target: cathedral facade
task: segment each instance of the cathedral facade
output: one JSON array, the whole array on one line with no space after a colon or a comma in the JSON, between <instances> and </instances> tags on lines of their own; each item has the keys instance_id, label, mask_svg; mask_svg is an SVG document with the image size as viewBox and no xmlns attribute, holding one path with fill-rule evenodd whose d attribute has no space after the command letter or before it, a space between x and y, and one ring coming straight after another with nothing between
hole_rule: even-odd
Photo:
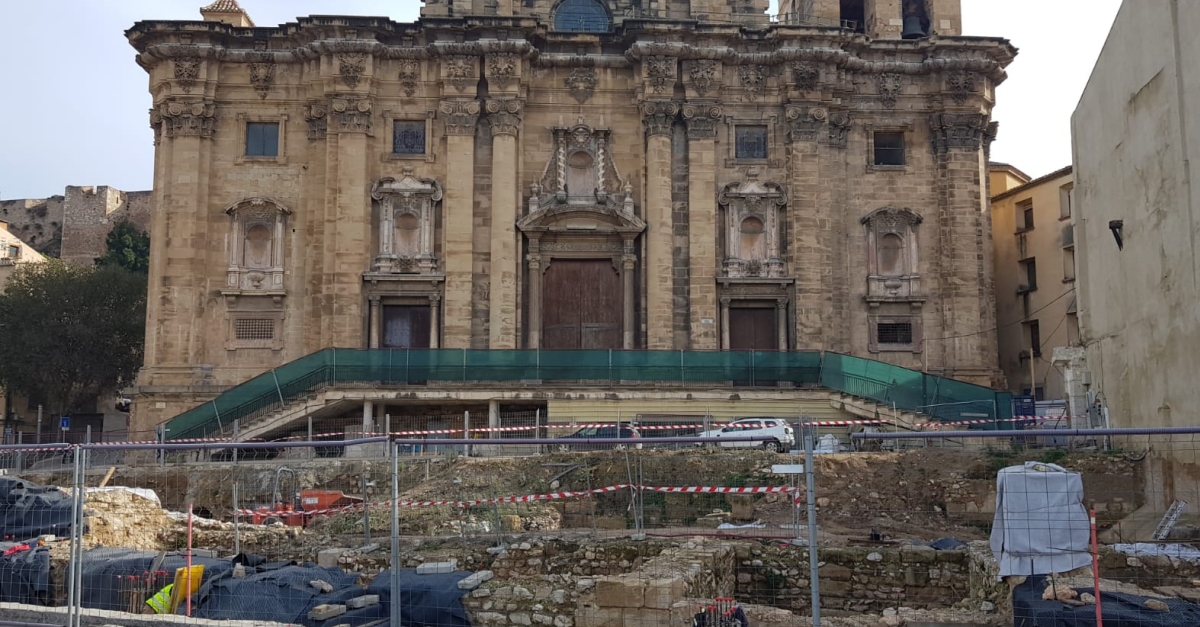
<instances>
[{"instance_id":1,"label":"cathedral facade","mask_svg":"<svg viewBox=\"0 0 1200 627\"><path fill-rule=\"evenodd\" d=\"M761 350L819 349L853 354L984 384L996 378L995 317L986 188L993 95L1016 51L1006 40L961 36L959 0L785 0L779 16L767 16L765 0L427 0L417 23L398 23L384 18L312 16L274 27L256 27L236 0L217 0L194 22L142 21L126 33L149 77L156 148L147 346L135 398L135 428L156 424L239 382L322 348Z\"/></svg>"}]
</instances>

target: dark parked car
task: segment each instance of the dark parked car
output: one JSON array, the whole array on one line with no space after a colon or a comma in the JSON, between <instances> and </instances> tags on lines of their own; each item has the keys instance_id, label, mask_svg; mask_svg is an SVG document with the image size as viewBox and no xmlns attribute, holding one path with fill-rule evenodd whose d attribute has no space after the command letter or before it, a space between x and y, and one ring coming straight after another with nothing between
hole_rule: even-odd
<instances>
[{"instance_id":1,"label":"dark parked car","mask_svg":"<svg viewBox=\"0 0 1200 627\"><path fill-rule=\"evenodd\" d=\"M611 425L598 427L585 427L565 437L571 439L616 438L636 440L630 444L633 448L642 449L642 444L638 440L642 435L633 427ZM623 450L628 446L624 444L594 444L581 442L580 444L564 444L559 446L559 451L604 450Z\"/></svg>"}]
</instances>

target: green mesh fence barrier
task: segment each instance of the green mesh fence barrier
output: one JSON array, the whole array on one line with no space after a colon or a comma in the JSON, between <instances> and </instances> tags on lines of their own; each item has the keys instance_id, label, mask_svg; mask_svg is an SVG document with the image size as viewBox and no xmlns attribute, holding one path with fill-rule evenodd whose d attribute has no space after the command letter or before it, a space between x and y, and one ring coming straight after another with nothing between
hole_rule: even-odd
<instances>
[{"instance_id":1,"label":"green mesh fence barrier","mask_svg":"<svg viewBox=\"0 0 1200 627\"><path fill-rule=\"evenodd\" d=\"M247 424L325 386L347 383L373 383L383 385L422 385L434 382L593 382L609 384L717 384L738 387L789 384L799 387L820 386L908 411L918 411L945 421L981 415L991 418L1011 418L1011 395L975 385L927 374L873 360L816 351L773 352L763 351L660 351L582 350L576 351L417 349L386 350L326 349L281 366L231 388L209 402L171 419L165 427L168 440L232 435L234 421Z\"/></svg>"}]
</instances>

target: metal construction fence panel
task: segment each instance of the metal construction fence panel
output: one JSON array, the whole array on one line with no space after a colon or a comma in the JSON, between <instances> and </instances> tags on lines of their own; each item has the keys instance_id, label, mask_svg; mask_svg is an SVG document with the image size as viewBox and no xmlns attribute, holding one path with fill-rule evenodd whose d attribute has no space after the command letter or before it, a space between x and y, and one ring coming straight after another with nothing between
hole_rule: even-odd
<instances>
[{"instance_id":1,"label":"metal construction fence panel","mask_svg":"<svg viewBox=\"0 0 1200 627\"><path fill-rule=\"evenodd\" d=\"M1194 625L1200 565L1194 504L1200 497L1200 429L970 431L854 433L850 442L915 442L916 448L879 446L874 452L822 448L817 428L806 428L812 451L779 453L662 435L663 447L630 448L622 438L546 439L506 431L500 438L386 438L258 443L15 445L0 447L0 455L58 452L59 463L15 468L0 479L0 621L77 625L128 624L127 614L176 613L198 619L264 621L311 626L396 624L583 627L606 624L664 627L690 623L697 613L756 624L851 626L885 624L890 616L912 623L1073 624L1101 609L1115 623L1169 616ZM819 551L809 553L810 520L818 521ZM405 450L423 446L441 447L438 455L415 456ZM510 415L540 430L539 415ZM239 455L214 464L217 454L233 450ZM268 461L255 451L286 450ZM490 446L494 456L467 453ZM163 463L187 458L207 463Z\"/></svg>"}]
</instances>

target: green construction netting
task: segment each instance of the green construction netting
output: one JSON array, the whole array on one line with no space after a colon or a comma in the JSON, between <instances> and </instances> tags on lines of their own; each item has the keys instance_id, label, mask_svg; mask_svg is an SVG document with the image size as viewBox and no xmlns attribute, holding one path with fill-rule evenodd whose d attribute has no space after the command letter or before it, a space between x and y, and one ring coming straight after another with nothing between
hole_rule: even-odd
<instances>
[{"instance_id":1,"label":"green construction netting","mask_svg":"<svg viewBox=\"0 0 1200 627\"><path fill-rule=\"evenodd\" d=\"M373 383L385 385L420 385L432 382L587 382L727 383L736 386L771 386L786 382L798 386L820 386L908 411L918 411L947 421L982 415L992 418L1011 417L1011 396L983 387L875 361L832 353L744 351L658 351L582 350L575 351L418 349L387 350L325 349L274 369L229 389L213 400L169 420L165 438L173 440L231 434L234 421L246 423L274 411L291 400L328 385L343 383Z\"/></svg>"}]
</instances>

